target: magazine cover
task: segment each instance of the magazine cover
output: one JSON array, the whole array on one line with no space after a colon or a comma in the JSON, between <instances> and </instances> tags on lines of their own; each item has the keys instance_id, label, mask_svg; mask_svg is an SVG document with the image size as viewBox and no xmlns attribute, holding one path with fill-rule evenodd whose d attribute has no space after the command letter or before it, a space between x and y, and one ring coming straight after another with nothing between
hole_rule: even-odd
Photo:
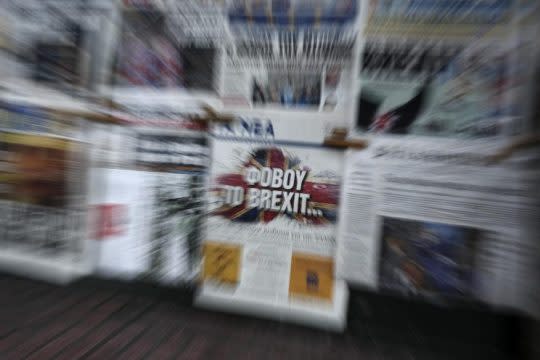
<instances>
[{"instance_id":1,"label":"magazine cover","mask_svg":"<svg viewBox=\"0 0 540 360\"><path fill-rule=\"evenodd\" d=\"M227 285L235 295L266 301L286 302L290 298L310 298L332 303L333 298L334 276L335 233L342 168L341 152L313 146L282 145L278 143L233 141L217 137L213 145L213 163L210 177L209 212L203 248L203 276L206 285L213 286Z\"/></svg>"}]
</instances>

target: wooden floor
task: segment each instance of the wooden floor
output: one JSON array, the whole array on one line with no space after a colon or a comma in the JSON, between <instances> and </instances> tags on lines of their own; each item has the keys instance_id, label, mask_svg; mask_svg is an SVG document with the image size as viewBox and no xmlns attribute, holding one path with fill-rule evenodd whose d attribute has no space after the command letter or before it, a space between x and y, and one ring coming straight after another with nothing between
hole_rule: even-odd
<instances>
[{"instance_id":1,"label":"wooden floor","mask_svg":"<svg viewBox=\"0 0 540 360\"><path fill-rule=\"evenodd\" d=\"M335 334L276 322L205 311L191 307L186 291L142 288L135 289L130 285L114 285L94 280L83 281L66 288L0 274L0 359L34 359L38 360L57 359L243 359L382 359L406 360L411 359L506 359L500 350L494 347L490 339L497 334L477 334L469 329L472 335L456 340L440 329L434 333L413 326L406 320L407 314L396 316L369 306L369 302L353 299L351 304L355 309L349 323L349 330L344 334ZM480 318L471 319L469 323L455 326L475 327ZM479 331L492 331L489 322L484 328Z\"/></svg>"}]
</instances>

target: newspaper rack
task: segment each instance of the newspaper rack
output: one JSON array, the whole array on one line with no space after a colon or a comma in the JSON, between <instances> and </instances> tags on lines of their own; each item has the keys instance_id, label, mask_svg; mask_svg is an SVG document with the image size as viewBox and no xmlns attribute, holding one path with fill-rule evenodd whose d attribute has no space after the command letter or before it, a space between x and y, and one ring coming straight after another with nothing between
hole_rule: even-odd
<instances>
[{"instance_id":1,"label":"newspaper rack","mask_svg":"<svg viewBox=\"0 0 540 360\"><path fill-rule=\"evenodd\" d=\"M81 277L88 275L93 271L89 259L89 245L85 236L86 232L85 220L82 220L82 227L76 231L80 233L72 240L80 250L74 254L70 252L54 254L48 254L43 250L32 248L3 246L0 252L0 268L4 271L19 275L59 284L67 284ZM29 107L47 111L53 116L58 115L69 118L78 118L92 121L107 122L114 121L103 112L92 110L88 104L64 95L49 90L49 94L53 92L53 96L39 96L34 94L45 90L33 85L30 90L25 86L19 87L17 83L14 87L7 86L6 91L2 96L2 100L5 104ZM20 138L24 136L29 137L24 143L31 143L33 138L41 138L43 144L52 143L56 141L77 141L84 145L84 140L68 138L47 133L15 131L14 135ZM78 207L79 211L84 211L84 205ZM35 95L29 96L23 94L31 92ZM80 213L75 215L85 218L84 214ZM83 198L76 201L84 201L84 193ZM82 157L86 156L84 149ZM7 128L8 134L11 130Z\"/></svg>"}]
</instances>

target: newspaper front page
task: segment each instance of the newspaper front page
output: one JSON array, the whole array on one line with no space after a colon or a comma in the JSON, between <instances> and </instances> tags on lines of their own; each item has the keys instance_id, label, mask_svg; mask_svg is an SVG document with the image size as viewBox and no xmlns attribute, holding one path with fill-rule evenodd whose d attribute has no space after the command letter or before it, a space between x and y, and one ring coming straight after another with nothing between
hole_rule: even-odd
<instances>
[{"instance_id":1,"label":"newspaper front page","mask_svg":"<svg viewBox=\"0 0 540 360\"><path fill-rule=\"evenodd\" d=\"M525 36L527 31L524 22L532 11L512 0L490 1L463 1L458 5L451 1L370 1L360 54L357 94L357 110L352 130L358 135L388 133L439 136L461 138L478 138L513 135L524 131L527 111L524 101L523 91L530 85L530 67L521 66L521 61L529 55L533 41Z\"/></svg>"},{"instance_id":2,"label":"newspaper front page","mask_svg":"<svg viewBox=\"0 0 540 360\"><path fill-rule=\"evenodd\" d=\"M205 173L209 162L209 150L205 123L193 121L189 110L168 108L164 105L146 106L142 104L127 104L127 111L114 115L128 126L115 128L93 126L91 138L96 145L92 157L90 200L93 229L92 236L96 241L99 252L96 266L99 274L106 277L143 280L168 285L184 284L193 280L197 272L200 231L203 215Z\"/></svg>"},{"instance_id":3,"label":"newspaper front page","mask_svg":"<svg viewBox=\"0 0 540 360\"><path fill-rule=\"evenodd\" d=\"M356 0L342 0L336 1L316 0L302 1L235 1L228 7L225 22L230 35L224 55L221 97L226 108L245 109L292 109L316 112L340 112L347 108L347 96L352 86L351 82L361 4Z\"/></svg>"},{"instance_id":4,"label":"newspaper front page","mask_svg":"<svg viewBox=\"0 0 540 360\"><path fill-rule=\"evenodd\" d=\"M63 264L77 264L81 262L83 255L84 220L86 216L83 191L84 185L84 145L81 134L81 120L72 116L62 115L51 110L20 101L2 101L0 105L0 209L3 213L0 229L0 244L3 254L21 254Z\"/></svg>"},{"instance_id":5,"label":"newspaper front page","mask_svg":"<svg viewBox=\"0 0 540 360\"><path fill-rule=\"evenodd\" d=\"M536 263L538 248L531 225L538 213L538 201L530 194L538 175L538 160L523 154L495 164L489 159L502 145L495 143L421 138L382 138L377 140L365 151L348 153L342 199L342 208L339 231L338 274L356 285L409 296L417 296L436 301L448 299L472 300L499 306L515 308L532 312L537 311L526 292L531 290L530 281L539 268Z\"/></svg>"},{"instance_id":6,"label":"newspaper front page","mask_svg":"<svg viewBox=\"0 0 540 360\"><path fill-rule=\"evenodd\" d=\"M213 160L210 173L209 196L209 212L203 246L203 288L226 295L232 299L246 299L256 303L286 306L292 301L305 301L323 308L331 308L336 296L334 279L338 206L343 160L341 151L322 148L317 142L318 136L306 137L311 132L296 135L289 121L264 118L242 117L235 122L214 129Z\"/></svg>"}]
</instances>

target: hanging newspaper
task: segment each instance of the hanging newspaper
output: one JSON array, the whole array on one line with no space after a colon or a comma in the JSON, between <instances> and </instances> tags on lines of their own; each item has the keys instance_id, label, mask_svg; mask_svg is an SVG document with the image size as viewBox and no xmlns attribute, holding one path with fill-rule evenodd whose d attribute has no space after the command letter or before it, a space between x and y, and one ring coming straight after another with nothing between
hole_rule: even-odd
<instances>
[{"instance_id":1,"label":"hanging newspaper","mask_svg":"<svg viewBox=\"0 0 540 360\"><path fill-rule=\"evenodd\" d=\"M83 151L84 147L81 141L80 125L76 118L58 114L48 109L23 102L6 102L0 103L0 206L2 213L2 220L0 241L2 260L2 266L6 266L6 256L18 256L30 258L32 263L25 264L29 268L42 261L73 271L83 260L83 242L85 230L84 183ZM13 271L32 272L25 269L9 269Z\"/></svg>"},{"instance_id":2,"label":"hanging newspaper","mask_svg":"<svg viewBox=\"0 0 540 360\"><path fill-rule=\"evenodd\" d=\"M102 276L149 280L171 285L191 281L197 270L199 241L203 204L204 174L207 166L209 153L207 144L205 123L192 121L187 112L169 109L159 103L152 108L130 105L129 112L118 113L114 116L126 124L117 129L118 133L108 137L111 129L94 129L96 142L101 145L101 152L95 155L91 183L94 187L91 191L91 200L93 207L94 232L93 236L99 243L97 270Z\"/></svg>"},{"instance_id":3,"label":"hanging newspaper","mask_svg":"<svg viewBox=\"0 0 540 360\"><path fill-rule=\"evenodd\" d=\"M113 68L111 79L115 90L154 88L187 91L191 94L203 93L208 96L218 96L227 107L256 108L298 108L311 111L326 111L343 110L347 105L344 99L351 86L360 3L356 0L278 1L200 1L190 0L168 1L130 1L122 1L119 9L121 24L119 31L105 47L112 53L108 56ZM118 31L110 28L112 35Z\"/></svg>"},{"instance_id":4,"label":"hanging newspaper","mask_svg":"<svg viewBox=\"0 0 540 360\"><path fill-rule=\"evenodd\" d=\"M220 4L210 1L203 2L190 0L170 1L132 1L123 1L119 8L121 25L119 34L112 40L114 51L112 85L118 88L154 88L174 90L182 89L202 91L213 94L217 89L217 75L219 62L218 47L222 45L225 34L223 21L225 20L223 8Z\"/></svg>"},{"instance_id":5,"label":"hanging newspaper","mask_svg":"<svg viewBox=\"0 0 540 360\"><path fill-rule=\"evenodd\" d=\"M336 240L335 236L342 167L342 152L323 149L318 142L290 129L290 122L245 117L231 124L214 128L213 159L209 188L209 212L203 247L203 286L198 300L203 304L209 299L220 299L213 305L227 308L229 304L236 304L240 311L255 312L260 309L259 315L270 313L274 316L287 316L291 304L299 303L300 310L313 308L323 312L344 314L343 290L334 279ZM343 326L344 317L336 316L337 327ZM319 316L313 314L314 320L322 322Z\"/></svg>"},{"instance_id":6,"label":"hanging newspaper","mask_svg":"<svg viewBox=\"0 0 540 360\"><path fill-rule=\"evenodd\" d=\"M9 19L11 24L9 33L6 38L9 48L10 71L2 81L14 81L25 80L50 86L72 92L81 88L85 88L91 85L93 74L100 65L96 60L102 49L95 51L91 48L98 38L100 20L108 12L111 2L100 0L89 1L83 0L3 0L2 10Z\"/></svg>"},{"instance_id":7,"label":"hanging newspaper","mask_svg":"<svg viewBox=\"0 0 540 360\"><path fill-rule=\"evenodd\" d=\"M530 303L532 297L524 294L534 286L527 279L533 279L538 269L536 253L540 250L531 227L538 215L538 199L534 197L534 184L538 181L537 158L527 153L499 163L490 163L490 157L502 147L499 143L450 140L431 140L411 138L406 141L402 139L377 139L366 151L349 153L347 157L339 240L338 273L353 284L404 295L417 296L435 301L457 298L484 302L489 304L538 312Z\"/></svg>"},{"instance_id":8,"label":"hanging newspaper","mask_svg":"<svg viewBox=\"0 0 540 360\"><path fill-rule=\"evenodd\" d=\"M528 69L518 68L519 54L524 51L519 43L521 33L516 21L515 1L501 0L487 2L477 1L464 1L457 5L450 1L415 0L411 1L371 1L360 65L360 84L355 121L353 128L357 134L375 134L379 133L432 135L457 137L481 137L513 134L523 131L525 114L521 93Z\"/></svg>"},{"instance_id":9,"label":"hanging newspaper","mask_svg":"<svg viewBox=\"0 0 540 360\"><path fill-rule=\"evenodd\" d=\"M225 106L237 107L274 108L294 108L331 111L344 107L343 98L347 92L352 67L358 22L359 3L355 0L325 1L327 0L303 1L236 1L229 7L227 16L231 35L231 46L226 48L223 81L222 96Z\"/></svg>"}]
</instances>

